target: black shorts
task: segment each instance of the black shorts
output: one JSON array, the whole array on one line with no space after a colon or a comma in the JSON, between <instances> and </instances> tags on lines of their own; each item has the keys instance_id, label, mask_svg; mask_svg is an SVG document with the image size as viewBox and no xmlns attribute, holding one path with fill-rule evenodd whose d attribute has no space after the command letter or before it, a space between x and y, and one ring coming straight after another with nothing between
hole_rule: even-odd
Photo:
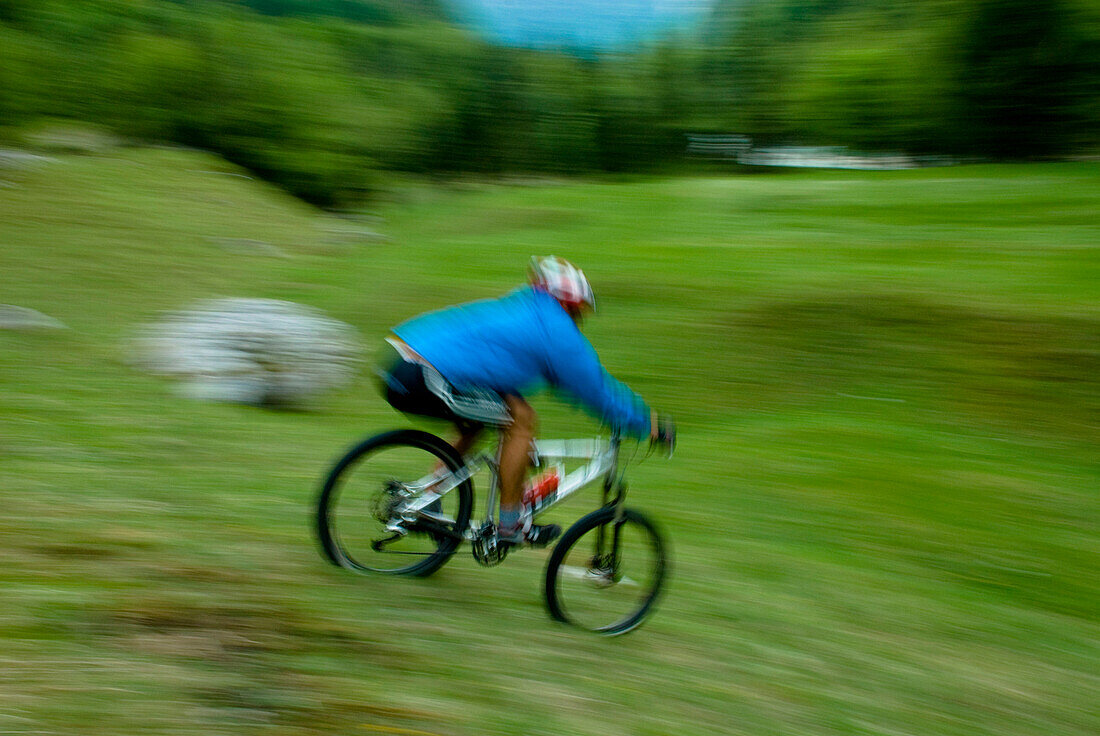
<instances>
[{"instance_id":1,"label":"black shorts","mask_svg":"<svg viewBox=\"0 0 1100 736\"><path fill-rule=\"evenodd\" d=\"M486 425L503 426L511 423L511 417L503 398L496 392L486 389L471 391L459 391L430 366L404 359L391 345L387 344L385 355L378 368L383 396L391 406L401 412L443 419L454 423L463 431L475 429Z\"/></svg>"}]
</instances>

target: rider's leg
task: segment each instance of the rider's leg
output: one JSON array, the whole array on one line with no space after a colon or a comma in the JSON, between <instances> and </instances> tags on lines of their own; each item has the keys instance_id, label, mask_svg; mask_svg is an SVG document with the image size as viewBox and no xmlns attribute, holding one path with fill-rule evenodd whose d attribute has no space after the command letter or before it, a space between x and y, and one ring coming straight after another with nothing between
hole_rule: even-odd
<instances>
[{"instance_id":1,"label":"rider's leg","mask_svg":"<svg viewBox=\"0 0 1100 736\"><path fill-rule=\"evenodd\" d=\"M534 440L537 423L537 415L533 408L519 396L505 396L504 399L512 418L512 423L503 430L499 471L500 481L500 522L498 532L501 540L513 544L525 542L534 546L545 546L561 534L561 528L556 525L533 525L526 528L521 527L523 482L530 459L530 451Z\"/></svg>"},{"instance_id":2,"label":"rider's leg","mask_svg":"<svg viewBox=\"0 0 1100 736\"><path fill-rule=\"evenodd\" d=\"M459 435L451 444L461 457L465 457L481 435L485 425L475 424L456 424ZM427 507L428 511L438 513L442 507L438 499ZM444 468L444 462L438 461L432 473L440 473Z\"/></svg>"},{"instance_id":3,"label":"rider's leg","mask_svg":"<svg viewBox=\"0 0 1100 736\"><path fill-rule=\"evenodd\" d=\"M522 484L530 459L530 449L534 438L537 425L537 415L534 409L521 397L514 395L505 395L504 400L513 421L503 429L499 469L500 485L500 515L502 536L516 532L518 527L522 500Z\"/></svg>"},{"instance_id":4,"label":"rider's leg","mask_svg":"<svg viewBox=\"0 0 1100 736\"><path fill-rule=\"evenodd\" d=\"M476 425L458 425L459 437L451 443L459 455L464 457L470 450L480 437L485 426L478 424Z\"/></svg>"}]
</instances>

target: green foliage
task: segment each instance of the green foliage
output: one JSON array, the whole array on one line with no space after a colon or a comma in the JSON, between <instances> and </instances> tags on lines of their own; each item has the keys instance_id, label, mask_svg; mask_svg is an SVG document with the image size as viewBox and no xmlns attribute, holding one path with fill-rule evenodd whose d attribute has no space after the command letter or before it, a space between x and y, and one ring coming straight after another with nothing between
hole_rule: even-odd
<instances>
[{"instance_id":1,"label":"green foliage","mask_svg":"<svg viewBox=\"0 0 1100 736\"><path fill-rule=\"evenodd\" d=\"M38 110L39 106L32 80L34 76L32 72L39 57L38 49L34 48L34 39L16 31L0 26L0 126L9 126L18 124Z\"/></svg>"},{"instance_id":2,"label":"green foliage","mask_svg":"<svg viewBox=\"0 0 1100 736\"><path fill-rule=\"evenodd\" d=\"M392 24L403 21L407 22L424 17L433 17L439 19L445 17L442 9L435 0L228 0L266 15L301 17L330 17L371 24Z\"/></svg>"},{"instance_id":3,"label":"green foliage","mask_svg":"<svg viewBox=\"0 0 1100 736\"><path fill-rule=\"evenodd\" d=\"M1100 74L1100 31L1095 22L1095 9L1065 1L1032 4L1023 0L939 0L927 3L904 3L891 0L763 0L749 4L731 0L718 3L709 44L713 58L709 63L718 90L728 93L728 124L763 141L798 141L924 152L950 152L1005 157L1063 153L1098 140L1096 103Z\"/></svg>"},{"instance_id":4,"label":"green foliage","mask_svg":"<svg viewBox=\"0 0 1100 736\"><path fill-rule=\"evenodd\" d=\"M998 157L1054 153L1064 150L1075 138L1078 127L1089 122L1080 107L1100 92L1099 37L1089 38L1079 12L1062 0L1050 0L1039 5L1021 0L976 0L961 33L958 88L967 135L964 140L967 148Z\"/></svg>"},{"instance_id":5,"label":"green foliage","mask_svg":"<svg viewBox=\"0 0 1100 736\"><path fill-rule=\"evenodd\" d=\"M105 123L121 134L143 140L172 141L211 149L270 178L310 201L326 205L359 198L370 189L378 159L401 160L392 153L416 126L415 114L393 94L377 94L385 86L367 75L350 72L335 30L314 22L268 19L222 3L197 3L185 6L153 0L137 3L101 1L74 8L48 0L40 5L8 5L0 31L4 79L11 77L0 95L0 110L9 124L39 116L78 118ZM402 97L431 109L429 88L423 83ZM406 36L399 36L393 45L403 47Z\"/></svg>"},{"instance_id":6,"label":"green foliage","mask_svg":"<svg viewBox=\"0 0 1100 736\"><path fill-rule=\"evenodd\" d=\"M937 68L938 59L926 49L935 48L938 39L924 28L897 30L882 28L872 22L861 28L844 27L828 34L807 49L806 53L815 62L806 66L804 73L793 78L784 93L782 112L790 135L799 140L817 140L871 150L935 151L943 142L937 134L936 125L943 126L947 113L947 85ZM840 35L854 31L874 37L875 43L854 46L840 43ZM923 57L923 64L911 63L914 56Z\"/></svg>"},{"instance_id":7,"label":"green foliage","mask_svg":"<svg viewBox=\"0 0 1100 736\"><path fill-rule=\"evenodd\" d=\"M381 171L579 174L588 172L649 170L681 160L687 132L742 132L759 144L794 142L921 153L975 154L998 157L1060 154L1100 145L1100 13L1084 0L1031 4L1018 0L933 0L923 4L888 0L727 0L717 3L700 45L672 38L628 53L583 56L494 46L449 23L437 0L85 0L0 0L0 127L9 131L40 118L86 120L138 140L172 142L211 149L319 205L342 205L366 196Z\"/></svg>"},{"instance_id":8,"label":"green foliage","mask_svg":"<svg viewBox=\"0 0 1100 736\"><path fill-rule=\"evenodd\" d=\"M573 173L644 166L679 146L661 119L661 110L647 80L635 75L630 61L583 61L570 55L493 47L433 18L440 16L433 3L267 1L175 3L164 0L97 0L76 7L54 0L38 4L8 3L0 15L5 79L0 109L10 125L39 116L96 121L134 139L177 142L210 149L275 181L308 201L334 206L366 195L379 167L419 171L536 172Z\"/></svg>"}]
</instances>

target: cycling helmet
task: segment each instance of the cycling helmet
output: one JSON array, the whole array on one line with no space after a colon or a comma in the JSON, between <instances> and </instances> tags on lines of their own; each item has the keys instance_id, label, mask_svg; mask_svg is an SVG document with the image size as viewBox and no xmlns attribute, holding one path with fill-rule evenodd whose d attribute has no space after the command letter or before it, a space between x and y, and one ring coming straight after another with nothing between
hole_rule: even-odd
<instances>
[{"instance_id":1,"label":"cycling helmet","mask_svg":"<svg viewBox=\"0 0 1100 736\"><path fill-rule=\"evenodd\" d=\"M530 281L534 287L548 293L564 305L578 310L586 306L591 309L595 308L594 296L590 285L583 272L571 263L558 257L551 256L547 257L532 257L530 267Z\"/></svg>"}]
</instances>

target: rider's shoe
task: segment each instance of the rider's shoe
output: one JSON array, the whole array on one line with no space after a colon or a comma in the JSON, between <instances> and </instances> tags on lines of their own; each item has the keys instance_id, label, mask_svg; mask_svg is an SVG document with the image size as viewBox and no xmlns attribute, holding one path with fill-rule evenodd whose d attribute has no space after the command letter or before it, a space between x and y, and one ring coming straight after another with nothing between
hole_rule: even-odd
<instances>
[{"instance_id":1,"label":"rider's shoe","mask_svg":"<svg viewBox=\"0 0 1100 736\"><path fill-rule=\"evenodd\" d=\"M533 525L525 531L526 542L533 547L545 547L560 536L562 532L561 526L554 524L549 524L545 525Z\"/></svg>"},{"instance_id":2,"label":"rider's shoe","mask_svg":"<svg viewBox=\"0 0 1100 736\"><path fill-rule=\"evenodd\" d=\"M520 527L511 533L500 531L498 538L498 543L513 546L528 545L534 547L545 547L562 534L561 526L554 524L546 525L531 525L526 528Z\"/></svg>"}]
</instances>

